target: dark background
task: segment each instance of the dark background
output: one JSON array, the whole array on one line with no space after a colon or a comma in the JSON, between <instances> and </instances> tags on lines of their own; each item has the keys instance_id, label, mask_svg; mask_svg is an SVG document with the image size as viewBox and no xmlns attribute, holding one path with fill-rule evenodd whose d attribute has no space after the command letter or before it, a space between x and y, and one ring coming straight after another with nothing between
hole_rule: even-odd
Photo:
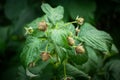
<instances>
[{"instance_id":1,"label":"dark background","mask_svg":"<svg viewBox=\"0 0 120 80\"><path fill-rule=\"evenodd\" d=\"M107 32L112 36L113 40L119 51L120 51L120 0L0 0L0 75L2 76L0 80L14 80L17 69L18 66L21 65L20 62L19 55L21 51L25 40L24 33L24 26L33 20L38 17L40 17L44 14L41 9L40 7L43 1L44 2L49 3L52 7L56 7L57 5L61 5L63 6L65 10L64 21L71 21L75 19L77 15L78 15L85 18L85 21L90 23L94 25L96 28Z\"/></svg>"}]
</instances>

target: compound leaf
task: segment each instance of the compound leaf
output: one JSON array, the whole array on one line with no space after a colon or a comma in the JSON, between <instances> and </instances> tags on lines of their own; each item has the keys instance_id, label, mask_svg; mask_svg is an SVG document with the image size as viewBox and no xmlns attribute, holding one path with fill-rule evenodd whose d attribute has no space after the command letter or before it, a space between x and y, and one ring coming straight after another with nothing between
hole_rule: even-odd
<instances>
[{"instance_id":1,"label":"compound leaf","mask_svg":"<svg viewBox=\"0 0 120 80\"><path fill-rule=\"evenodd\" d=\"M86 23L82 26L81 26L80 30L79 35L78 35L81 40L81 41L85 42L85 44L89 46L102 52L106 52L106 53L110 51L112 44L112 40L111 36L107 33L103 31L98 30L88 23Z\"/></svg>"},{"instance_id":2,"label":"compound leaf","mask_svg":"<svg viewBox=\"0 0 120 80\"><path fill-rule=\"evenodd\" d=\"M63 19L64 10L62 6L59 6L55 8L53 8L48 4L43 3L41 7L44 12L45 12L47 16L51 23L52 22L54 25L57 21L61 21L59 20Z\"/></svg>"},{"instance_id":3,"label":"compound leaf","mask_svg":"<svg viewBox=\"0 0 120 80\"><path fill-rule=\"evenodd\" d=\"M23 64L23 65L27 67L29 63L33 62L38 56L39 58L40 48L40 40L39 39L35 37L30 36L26 38L28 39L27 40L24 47L22 52L20 56L21 60L21 61Z\"/></svg>"}]
</instances>

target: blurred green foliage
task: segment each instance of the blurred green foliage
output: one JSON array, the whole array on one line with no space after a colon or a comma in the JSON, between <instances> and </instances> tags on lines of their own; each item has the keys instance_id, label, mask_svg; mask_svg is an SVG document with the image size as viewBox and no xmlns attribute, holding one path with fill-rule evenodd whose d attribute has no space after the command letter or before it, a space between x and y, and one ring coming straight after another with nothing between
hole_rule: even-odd
<instances>
[{"instance_id":1,"label":"blurred green foliage","mask_svg":"<svg viewBox=\"0 0 120 80\"><path fill-rule=\"evenodd\" d=\"M120 49L120 42L119 44L120 38L120 14L120 1L118 0L105 0L107 1L101 0L1 0L0 3L0 71L1 71L0 75L2 76L0 79L1 80L16 80L16 74L20 74L22 76L26 78L22 79L17 78L19 79L17 80L27 80L28 78L23 67L21 67L19 59L19 55L21 51L25 40L24 33L25 32L23 27L25 26L33 20L38 17L40 17L44 14L41 9L40 7L43 1L44 2L48 3L53 7L57 7L55 6L61 5L63 6L65 10L64 15L65 16L64 21L71 21L76 18L76 14L77 15L84 17L86 22L89 22L97 27L98 29L106 31L113 37L113 40L119 51ZM105 66L101 71L106 72L104 73L99 73L95 75L93 75L93 80L120 80L120 77L118 76L120 72L119 65L120 65L119 54L116 56L118 57L114 56L104 62ZM47 70L51 72L51 67L50 66ZM53 75L54 74L50 74L44 73L49 76ZM19 73L17 73L18 71L19 69Z\"/></svg>"}]
</instances>

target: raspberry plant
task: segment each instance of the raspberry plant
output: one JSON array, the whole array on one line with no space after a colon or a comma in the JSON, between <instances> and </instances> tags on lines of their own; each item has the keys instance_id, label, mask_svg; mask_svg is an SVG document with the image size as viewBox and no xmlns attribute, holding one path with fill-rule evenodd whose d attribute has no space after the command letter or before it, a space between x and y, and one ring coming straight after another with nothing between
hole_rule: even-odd
<instances>
[{"instance_id":1,"label":"raspberry plant","mask_svg":"<svg viewBox=\"0 0 120 80\"><path fill-rule=\"evenodd\" d=\"M26 40L26 41L22 52L20 56L22 64L26 70L26 73L30 80L91 80L93 75L98 73L101 72L104 61L109 57L114 55L117 51L112 39L110 35L107 33L103 31L98 30L93 26L91 24L84 21L84 18L78 17L74 21L70 22L64 22L63 19L64 10L62 6L59 6L55 8L53 8L48 4L43 3L41 7L44 13L46 14L39 18L38 18L29 24L25 27L26 33L25 32ZM74 24L78 25L76 26L72 25Z\"/></svg>"}]
</instances>

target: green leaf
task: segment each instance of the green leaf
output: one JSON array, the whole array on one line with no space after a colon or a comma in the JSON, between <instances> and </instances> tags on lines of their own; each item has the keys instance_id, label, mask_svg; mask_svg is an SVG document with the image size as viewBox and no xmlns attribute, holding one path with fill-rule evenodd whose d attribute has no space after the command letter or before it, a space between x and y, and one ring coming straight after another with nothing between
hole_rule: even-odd
<instances>
[{"instance_id":1,"label":"green leaf","mask_svg":"<svg viewBox=\"0 0 120 80\"><path fill-rule=\"evenodd\" d=\"M53 29L51 32L51 38L53 42L59 46L66 47L68 47L68 43L67 39L68 33L66 30L62 29Z\"/></svg>"},{"instance_id":2,"label":"green leaf","mask_svg":"<svg viewBox=\"0 0 120 80\"><path fill-rule=\"evenodd\" d=\"M28 27L32 27L34 29L38 29L38 26L39 22L43 21L47 21L45 22L50 25L50 24L46 16L44 14L44 16L36 18L36 19L31 22L32 23L27 24Z\"/></svg>"},{"instance_id":3,"label":"green leaf","mask_svg":"<svg viewBox=\"0 0 120 80\"><path fill-rule=\"evenodd\" d=\"M85 73L74 66L70 64L66 64L66 66L67 74L75 77L82 77L89 78L88 74Z\"/></svg>"},{"instance_id":4,"label":"green leaf","mask_svg":"<svg viewBox=\"0 0 120 80\"><path fill-rule=\"evenodd\" d=\"M71 23L67 22L69 23L64 23L64 21L60 20L62 21L58 21L56 24L55 28L60 29L62 29L70 33L69 34L73 33L71 34L74 35L75 35L76 29L75 31L75 26Z\"/></svg>"},{"instance_id":5,"label":"green leaf","mask_svg":"<svg viewBox=\"0 0 120 80\"><path fill-rule=\"evenodd\" d=\"M49 65L50 61L51 60L48 60L45 62L41 60L39 60L39 61L36 65L35 67L29 68L29 71L36 75L40 75L38 74L44 72L41 70L43 70Z\"/></svg>"},{"instance_id":6,"label":"green leaf","mask_svg":"<svg viewBox=\"0 0 120 80\"><path fill-rule=\"evenodd\" d=\"M110 61L106 63L104 68L105 72L104 77L105 75L105 80L120 80L120 75L119 77L120 73L120 60L118 59L112 59L114 60L110 60Z\"/></svg>"},{"instance_id":7,"label":"green leaf","mask_svg":"<svg viewBox=\"0 0 120 80\"><path fill-rule=\"evenodd\" d=\"M111 51L111 52L113 55L120 52L118 50L115 45L115 44L112 44Z\"/></svg>"},{"instance_id":8,"label":"green leaf","mask_svg":"<svg viewBox=\"0 0 120 80\"><path fill-rule=\"evenodd\" d=\"M93 48L94 49L98 50L102 52L107 52L107 54L110 50L112 45L112 40L111 36L107 33L106 32L95 29L93 26L88 23L85 23L82 27L81 25L80 31L78 36L81 41L86 43L84 44L87 45Z\"/></svg>"},{"instance_id":9,"label":"green leaf","mask_svg":"<svg viewBox=\"0 0 120 80\"><path fill-rule=\"evenodd\" d=\"M39 22L43 20L43 17L39 17L41 18L38 18L34 20L30 23L25 26L32 27L33 29L37 29L38 27Z\"/></svg>"},{"instance_id":10,"label":"green leaf","mask_svg":"<svg viewBox=\"0 0 120 80\"><path fill-rule=\"evenodd\" d=\"M54 72L53 72L53 65L52 64L48 64L48 63L44 62L43 66L40 63L38 67L40 67L37 72L39 71L39 73L38 74L39 76L38 77L35 77L29 80L53 80ZM45 67L43 68L43 67ZM34 71L34 72L36 72ZM47 65L46 65L47 64ZM41 69L42 68L42 69Z\"/></svg>"},{"instance_id":11,"label":"green leaf","mask_svg":"<svg viewBox=\"0 0 120 80\"><path fill-rule=\"evenodd\" d=\"M51 25L48 21L46 17L47 16L43 16L41 17L40 17L34 20L30 23L26 25L27 28L32 27L33 31L32 36L41 37L45 38L45 34L47 33L44 32L39 30L38 28L39 22L44 21L48 24L48 28L51 28Z\"/></svg>"},{"instance_id":12,"label":"green leaf","mask_svg":"<svg viewBox=\"0 0 120 80\"><path fill-rule=\"evenodd\" d=\"M48 27L47 29L50 29L54 26L50 23L49 22L47 18L48 17L44 15L44 16L37 18L30 23L25 26L25 27L30 28L28 27L32 27L33 31L34 31L32 35L32 36L41 37L45 38L47 34L49 31L47 32L48 31L44 32L39 30L38 28L39 22L44 21L47 23Z\"/></svg>"},{"instance_id":13,"label":"green leaf","mask_svg":"<svg viewBox=\"0 0 120 80\"><path fill-rule=\"evenodd\" d=\"M51 12L53 9L49 4L43 3L41 6L42 9L46 14L51 13Z\"/></svg>"},{"instance_id":14,"label":"green leaf","mask_svg":"<svg viewBox=\"0 0 120 80\"><path fill-rule=\"evenodd\" d=\"M65 24L63 20L61 20L57 22L56 23L55 27L58 28L63 28L64 24Z\"/></svg>"},{"instance_id":15,"label":"green leaf","mask_svg":"<svg viewBox=\"0 0 120 80\"><path fill-rule=\"evenodd\" d=\"M55 44L55 50L57 54L59 59L60 59L60 63L61 62L66 58L66 53L65 48L58 46Z\"/></svg>"},{"instance_id":16,"label":"green leaf","mask_svg":"<svg viewBox=\"0 0 120 80\"><path fill-rule=\"evenodd\" d=\"M99 55L98 55L97 51L90 47L86 46L86 50L88 54L88 58L89 57L87 62L86 63L82 65L82 68L85 72L90 73L95 72L97 68L100 68L103 63L102 64L103 61L101 56Z\"/></svg>"},{"instance_id":17,"label":"green leaf","mask_svg":"<svg viewBox=\"0 0 120 80\"><path fill-rule=\"evenodd\" d=\"M77 54L74 48L70 48L72 49L67 50L67 53L69 57L67 58L69 58L69 62L73 62L72 63L77 65L81 65L88 61L88 56L87 52L86 52L82 54Z\"/></svg>"},{"instance_id":18,"label":"green leaf","mask_svg":"<svg viewBox=\"0 0 120 80\"><path fill-rule=\"evenodd\" d=\"M83 53L85 54L77 54L79 55L75 54L77 55L73 55L69 58L73 61L72 62L78 65L81 65L85 63L86 61L87 63L88 57L87 53Z\"/></svg>"},{"instance_id":19,"label":"green leaf","mask_svg":"<svg viewBox=\"0 0 120 80\"><path fill-rule=\"evenodd\" d=\"M75 27L73 24L69 24L71 25L64 26L65 30L67 30L73 34L74 36L76 32Z\"/></svg>"},{"instance_id":20,"label":"green leaf","mask_svg":"<svg viewBox=\"0 0 120 80\"><path fill-rule=\"evenodd\" d=\"M43 3L41 7L44 12L45 12L47 16L51 23L52 22L54 25L57 21L61 21L59 20L63 19L64 10L62 6L59 6L55 8L53 8L48 4Z\"/></svg>"},{"instance_id":21,"label":"green leaf","mask_svg":"<svg viewBox=\"0 0 120 80\"><path fill-rule=\"evenodd\" d=\"M17 71L17 75L16 80L29 80L29 78L26 74L25 68L23 66L19 66Z\"/></svg>"},{"instance_id":22,"label":"green leaf","mask_svg":"<svg viewBox=\"0 0 120 80\"><path fill-rule=\"evenodd\" d=\"M26 38L28 39L27 40L24 47L22 52L20 56L21 60L21 61L23 64L23 65L27 67L29 63L30 63L34 61L38 58L40 53L40 49L41 43L39 39L35 37L30 36Z\"/></svg>"}]
</instances>

